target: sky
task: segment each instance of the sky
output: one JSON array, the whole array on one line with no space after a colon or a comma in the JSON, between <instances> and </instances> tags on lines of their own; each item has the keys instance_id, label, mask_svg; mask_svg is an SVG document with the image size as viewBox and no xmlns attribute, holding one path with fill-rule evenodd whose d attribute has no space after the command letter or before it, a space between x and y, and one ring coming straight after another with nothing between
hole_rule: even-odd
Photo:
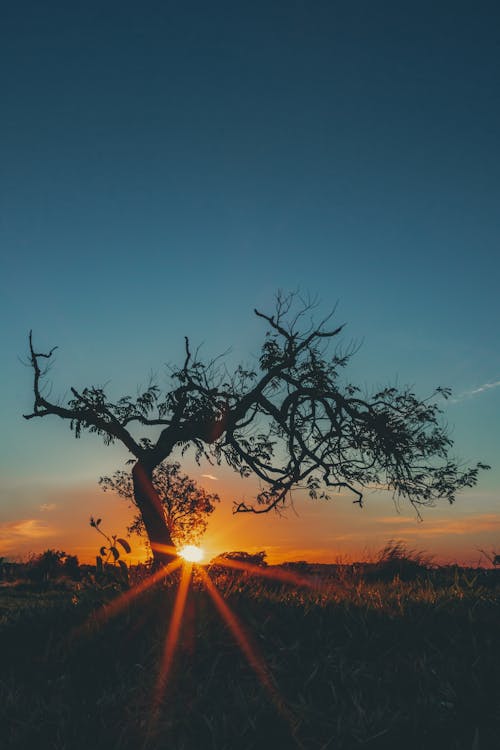
<instances>
[{"instance_id":1,"label":"sky","mask_svg":"<svg viewBox=\"0 0 500 750\"><path fill-rule=\"evenodd\" d=\"M120 446L106 447L92 434L77 442L58 418L23 421L32 406L32 378L25 361L29 329L40 351L59 346L49 377L53 399L66 397L69 387L105 383L114 397L133 392L153 374L165 383L165 365L181 362L185 335L210 358L229 349L228 364L255 362L264 329L252 309L272 312L276 290L299 290L319 297L318 317L336 305L335 320L346 324L343 342L357 349L348 375L363 388L410 384L423 397L439 384L454 389L444 411L459 457L492 464L476 488L464 492L453 506L439 503L419 522L410 506L395 510L391 497L372 490L362 511L343 495L328 504L314 503L298 493L285 517L231 516L233 497L251 499L255 484L240 485L228 470L186 463L185 470L223 500L210 523L205 544L210 555L229 549L267 550L270 561L305 559L325 562L373 555L390 538L400 539L445 561L478 561L480 549L500 551L500 349L499 345L500 199L500 11L496 2L259 2L132 2L40 3L27 0L4 8L0 28L0 253L1 419L0 442L0 556L25 556L53 546L91 560L100 545L87 520L98 514L109 532L123 534L132 514L124 501L101 493L96 480L122 467L129 456ZM144 554L137 539L132 554Z\"/></svg>"}]
</instances>

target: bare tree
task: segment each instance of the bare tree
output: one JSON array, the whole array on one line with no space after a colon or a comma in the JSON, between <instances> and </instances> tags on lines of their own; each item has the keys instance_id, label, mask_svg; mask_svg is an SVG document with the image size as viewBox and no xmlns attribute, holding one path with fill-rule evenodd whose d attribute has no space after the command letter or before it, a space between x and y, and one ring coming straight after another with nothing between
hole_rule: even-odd
<instances>
[{"instance_id":1,"label":"bare tree","mask_svg":"<svg viewBox=\"0 0 500 750\"><path fill-rule=\"evenodd\" d=\"M187 544L198 544L207 528L208 518L215 509L215 503L220 501L217 493L209 493L188 476L182 473L179 462L171 463L163 462L153 470L152 477L153 487L163 507L165 519L172 540L177 548ZM101 477L99 483L104 491L112 491L135 503L133 480L130 471L118 470L110 477ZM146 531L142 515L138 513L128 531L142 535Z\"/></svg>"},{"instance_id":2,"label":"bare tree","mask_svg":"<svg viewBox=\"0 0 500 750\"><path fill-rule=\"evenodd\" d=\"M253 504L235 502L234 512L264 513L285 507L293 487L305 488L312 497L328 497L332 489L352 491L355 502L362 506L363 489L378 484L393 492L396 499L406 499L417 509L442 497L453 503L457 490L475 485L483 465L463 466L450 455L452 440L440 420L441 412L436 396L447 398L451 391L439 387L428 399L420 399L409 389L387 388L364 396L356 386L342 381L340 374L353 354L330 348L343 326L329 327L330 316L315 325L310 318L313 304L295 295L278 295L273 315L254 310L267 327L256 371L238 366L230 376L216 359L205 364L192 350L186 337L184 364L171 372L171 389L164 392L154 383L134 399L127 395L113 402L102 387L71 388L72 396L65 407L50 400L42 386L44 360L51 361L54 349L45 354L35 351L31 332L29 337L30 361L34 375L34 409L25 419L55 415L68 421L77 438L85 430L99 434L107 445L119 440L135 458L132 474L135 501L139 510L157 563L167 562L176 554L162 505L152 482L153 470L176 449L194 446L196 459L227 464L244 477L257 476L262 487ZM156 429L155 439L133 437L132 427Z\"/></svg>"}]
</instances>

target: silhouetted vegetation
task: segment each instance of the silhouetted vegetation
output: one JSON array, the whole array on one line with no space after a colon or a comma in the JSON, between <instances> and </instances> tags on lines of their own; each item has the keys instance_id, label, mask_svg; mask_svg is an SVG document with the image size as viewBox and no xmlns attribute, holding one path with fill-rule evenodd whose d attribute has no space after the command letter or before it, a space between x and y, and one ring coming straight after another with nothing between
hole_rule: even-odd
<instances>
[{"instance_id":1,"label":"silhouetted vegetation","mask_svg":"<svg viewBox=\"0 0 500 750\"><path fill-rule=\"evenodd\" d=\"M51 549L47 549L45 552L32 556L25 567L25 574L28 579L36 583L43 584L48 584L58 579L67 577L73 580L80 580L80 574L79 564L77 556L69 555L63 551Z\"/></svg>"},{"instance_id":2,"label":"silhouetted vegetation","mask_svg":"<svg viewBox=\"0 0 500 750\"><path fill-rule=\"evenodd\" d=\"M229 552L225 552L218 555L217 557L213 558L210 564L213 565L223 564L226 560L231 560L256 566L261 567L267 566L266 558L267 554L265 551L260 551L256 553L250 553L243 551L233 551Z\"/></svg>"},{"instance_id":3,"label":"silhouetted vegetation","mask_svg":"<svg viewBox=\"0 0 500 750\"><path fill-rule=\"evenodd\" d=\"M198 544L206 531L209 517L215 509L215 504L220 501L217 493L209 493L192 479L181 472L180 464L163 462L152 471L152 483L164 511L165 520L174 545L179 548L187 544ZM111 491L131 501L136 507L133 482L130 472L117 470L112 477L101 477L99 483L104 491ZM137 513L132 524L128 529L131 534L147 535L142 515Z\"/></svg>"},{"instance_id":4,"label":"silhouetted vegetation","mask_svg":"<svg viewBox=\"0 0 500 750\"><path fill-rule=\"evenodd\" d=\"M110 582L120 581L128 585L129 581L128 567L126 562L121 557L120 547L127 555L132 551L129 542L115 534L110 536L101 529L102 518L94 519L91 515L90 520L90 526L96 530L106 541L108 545L102 545L96 558L95 581L99 583L106 581Z\"/></svg>"},{"instance_id":5,"label":"silhouetted vegetation","mask_svg":"<svg viewBox=\"0 0 500 750\"><path fill-rule=\"evenodd\" d=\"M390 582L382 565L395 559L402 563L402 550L388 554L371 565L386 577L382 580L367 580L364 569L353 566L314 566L303 572L318 584L297 586L253 575L212 574L225 601L242 623L254 650L263 658L281 702L277 706L240 651L227 625L221 620L196 571L188 596L178 650L157 714L153 715L152 702L177 588L175 575L133 599L115 616L103 618L105 604L115 600L121 589L82 583L37 594L15 587L0 587L0 725L4 750L24 750L28 747L80 750L125 750L171 748L175 750L285 748L356 750L389 748L465 750L496 746L500 730L500 639L500 577L496 571L430 567L411 581L403 581L396 569Z\"/></svg>"},{"instance_id":6,"label":"silhouetted vegetation","mask_svg":"<svg viewBox=\"0 0 500 750\"><path fill-rule=\"evenodd\" d=\"M375 565L372 566L371 571L366 573L370 578L391 581L398 577L400 580L409 581L415 580L426 575L432 563L432 558L421 551L410 549L401 541L390 540L379 554Z\"/></svg>"},{"instance_id":7,"label":"silhouetted vegetation","mask_svg":"<svg viewBox=\"0 0 500 750\"><path fill-rule=\"evenodd\" d=\"M294 487L306 489L312 498L328 498L330 493L342 490L351 492L356 503L362 504L364 487L378 485L392 492L396 500L406 499L417 509L443 497L453 503L457 491L476 484L479 470L487 467L482 463L466 467L451 456L452 442L447 428L440 422L441 410L437 397L448 398L450 390L438 387L430 398L420 399L408 388L387 387L368 395L341 376L353 352L329 347L341 333L343 325L329 327L329 315L316 326L310 319L314 304L295 295L277 295L275 314L254 313L267 326L256 369L239 366L231 373L220 365L220 358L202 362L198 349L194 354L186 337L184 364L171 369L171 387L163 392L154 381L135 398L128 395L113 400L101 386L71 387L68 405L51 401L44 386L45 365L51 362L54 349L44 353L35 350L31 333L29 337L29 360L33 371L34 409L25 419L55 415L67 421L77 438L85 431L100 435L106 444L121 442L134 458L131 481L135 501L157 563L167 563L175 557L172 535L153 481L154 470L176 450L194 449L196 460L224 463L244 477L255 476L263 486L253 503L235 502L234 512L266 513L285 506ZM132 431L133 427L147 428L151 437L135 438Z\"/></svg>"}]
</instances>

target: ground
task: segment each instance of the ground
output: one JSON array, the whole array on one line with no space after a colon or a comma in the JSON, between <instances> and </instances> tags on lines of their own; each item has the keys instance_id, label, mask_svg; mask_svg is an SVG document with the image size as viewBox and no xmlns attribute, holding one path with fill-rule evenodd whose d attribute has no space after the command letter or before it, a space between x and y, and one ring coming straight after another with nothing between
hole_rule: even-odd
<instances>
[{"instance_id":1,"label":"ground","mask_svg":"<svg viewBox=\"0 0 500 750\"><path fill-rule=\"evenodd\" d=\"M188 593L178 646L164 688L158 696L158 675L177 590L175 576L144 591L110 617L108 607L124 593L119 585L75 584L71 582L0 586L0 746L6 750L34 747L55 750L120 750L168 748L175 750L327 749L430 748L475 750L496 747L500 730L500 639L500 582L494 573L462 571L431 571L413 581L368 580L359 574L313 576L301 586L231 572L211 571L212 579L241 625L248 652L243 653L230 627L223 621L197 571Z\"/></svg>"}]
</instances>

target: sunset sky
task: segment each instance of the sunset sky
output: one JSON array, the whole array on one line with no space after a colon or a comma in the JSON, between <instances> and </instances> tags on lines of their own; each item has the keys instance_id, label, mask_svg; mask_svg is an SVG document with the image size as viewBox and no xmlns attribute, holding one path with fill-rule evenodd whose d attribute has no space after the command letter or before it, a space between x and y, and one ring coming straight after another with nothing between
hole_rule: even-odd
<instances>
[{"instance_id":1,"label":"sunset sky","mask_svg":"<svg viewBox=\"0 0 500 750\"><path fill-rule=\"evenodd\" d=\"M500 10L497 2L254 2L28 2L5 6L0 27L2 114L0 121L0 317L1 347L0 554L14 559L55 546L91 561L100 544L88 516L100 515L108 532L123 534L132 514L125 501L100 492L97 478L123 467L129 456L121 446L106 447L92 434L75 441L66 424L55 417L26 422L21 416L32 409L32 371L23 365L30 328L39 351L59 346L50 378L52 399L65 398L70 386L107 385L113 397L135 392L153 373L163 385L167 364L181 362L185 335L210 358L230 348L226 363L255 363L264 329L252 308L272 311L275 291L299 289L319 297L318 318L337 303L336 322L346 323L343 342L358 348L348 375L363 388L411 384L422 397L438 385L453 387L453 399L443 406L459 457L493 465L475 488L460 495L455 505L439 504L418 521L411 507L394 508L392 497L370 490L363 511L342 494L329 503L311 501L298 491L286 516L231 516L232 499L252 499L256 484L238 480L228 469L184 462L184 470L224 500L212 518L205 543L209 556L228 549L267 550L270 561L304 559L324 562L373 556L389 539L402 539L442 561L478 562L480 548L500 552L500 149ZM141 557L140 542L133 540L133 557Z\"/></svg>"}]
</instances>

